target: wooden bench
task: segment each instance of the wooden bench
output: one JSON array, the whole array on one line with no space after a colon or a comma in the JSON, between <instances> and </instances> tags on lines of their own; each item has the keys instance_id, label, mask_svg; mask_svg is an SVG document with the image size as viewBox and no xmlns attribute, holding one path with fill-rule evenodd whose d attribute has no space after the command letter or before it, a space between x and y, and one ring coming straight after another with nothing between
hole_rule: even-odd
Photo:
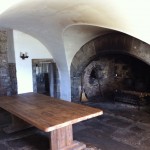
<instances>
[{"instance_id":1,"label":"wooden bench","mask_svg":"<svg viewBox=\"0 0 150 150\"><path fill-rule=\"evenodd\" d=\"M86 145L82 143L77 141L73 141L72 126L72 124L74 124L84 120L92 118L103 114L102 110L81 105L61 100L56 99L51 97L35 93L25 93L27 94L22 94L14 96L8 96L0 97L0 107L9 112L12 114L12 123L5 131L9 133L21 130L28 127L31 125L36 127L41 130L45 132L51 132L50 135L50 143L51 150L79 150L83 149L87 146Z\"/></svg>"}]
</instances>

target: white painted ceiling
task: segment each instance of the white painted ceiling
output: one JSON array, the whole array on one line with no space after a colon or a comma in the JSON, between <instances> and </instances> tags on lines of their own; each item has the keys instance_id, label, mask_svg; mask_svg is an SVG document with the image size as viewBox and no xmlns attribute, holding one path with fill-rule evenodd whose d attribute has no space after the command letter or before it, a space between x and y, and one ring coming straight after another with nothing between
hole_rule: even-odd
<instances>
[{"instance_id":1,"label":"white painted ceiling","mask_svg":"<svg viewBox=\"0 0 150 150\"><path fill-rule=\"evenodd\" d=\"M24 32L34 37L43 43L47 48L50 52L57 64L59 68L60 72L65 73L65 75L69 77L69 70L72 59L74 55L79 49L83 44L100 34L104 34L107 32L111 32L111 29L123 32L133 36L142 40L150 44L150 1L148 0L0 0L0 26L17 30Z\"/></svg>"}]
</instances>

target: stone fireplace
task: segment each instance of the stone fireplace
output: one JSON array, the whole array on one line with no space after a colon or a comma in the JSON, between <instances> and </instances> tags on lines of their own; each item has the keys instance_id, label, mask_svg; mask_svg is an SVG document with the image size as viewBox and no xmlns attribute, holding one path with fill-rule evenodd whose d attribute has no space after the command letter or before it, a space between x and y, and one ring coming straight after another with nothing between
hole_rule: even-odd
<instances>
[{"instance_id":1,"label":"stone fireplace","mask_svg":"<svg viewBox=\"0 0 150 150\"><path fill-rule=\"evenodd\" d=\"M96 38L90 41L80 48L80 49L75 55L71 65L71 83L72 101L81 101L81 92L85 91L84 92L88 100L94 102L94 100L98 101L103 99L107 99L114 100L114 95L115 91L123 90L128 91L135 91L138 93L142 92L146 93L150 93L150 77L149 79L150 73L150 46L147 44L135 38L125 34L118 32L111 32L113 33L106 34ZM130 98L130 94L126 96ZM130 103L131 98L128 102Z\"/></svg>"}]
</instances>

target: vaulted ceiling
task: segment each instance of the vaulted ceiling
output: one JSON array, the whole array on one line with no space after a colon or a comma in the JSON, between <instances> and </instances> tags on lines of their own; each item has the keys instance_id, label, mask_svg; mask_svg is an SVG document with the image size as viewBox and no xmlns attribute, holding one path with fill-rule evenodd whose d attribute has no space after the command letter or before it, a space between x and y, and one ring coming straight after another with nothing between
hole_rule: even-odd
<instances>
[{"instance_id":1,"label":"vaulted ceiling","mask_svg":"<svg viewBox=\"0 0 150 150\"><path fill-rule=\"evenodd\" d=\"M69 70L72 59L75 54L80 48L83 45L88 41L97 36L103 34L110 32L114 30L124 32L150 44L150 4L149 0L84 0L21 0L0 0L0 27L10 28L24 32L30 35L39 40L42 44L46 46L56 62L64 80L68 77L69 79ZM66 75L65 79L63 76Z\"/></svg>"}]
</instances>

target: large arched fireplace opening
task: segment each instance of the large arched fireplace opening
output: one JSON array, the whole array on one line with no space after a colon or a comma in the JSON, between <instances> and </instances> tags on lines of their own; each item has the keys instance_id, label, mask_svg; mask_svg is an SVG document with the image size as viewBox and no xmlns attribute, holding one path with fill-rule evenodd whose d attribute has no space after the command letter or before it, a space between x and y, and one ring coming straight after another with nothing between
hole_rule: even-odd
<instances>
[{"instance_id":1,"label":"large arched fireplace opening","mask_svg":"<svg viewBox=\"0 0 150 150\"><path fill-rule=\"evenodd\" d=\"M71 88L72 100L77 102L82 101L98 102L107 100L112 102L117 101L124 103L133 104L139 106L147 103L147 99L149 99L150 95L150 46L147 44L135 38L125 34L118 32L114 32L112 33L106 34L96 38L90 41L83 46L79 50L74 57L71 66ZM82 99L83 92L86 98Z\"/></svg>"}]
</instances>

